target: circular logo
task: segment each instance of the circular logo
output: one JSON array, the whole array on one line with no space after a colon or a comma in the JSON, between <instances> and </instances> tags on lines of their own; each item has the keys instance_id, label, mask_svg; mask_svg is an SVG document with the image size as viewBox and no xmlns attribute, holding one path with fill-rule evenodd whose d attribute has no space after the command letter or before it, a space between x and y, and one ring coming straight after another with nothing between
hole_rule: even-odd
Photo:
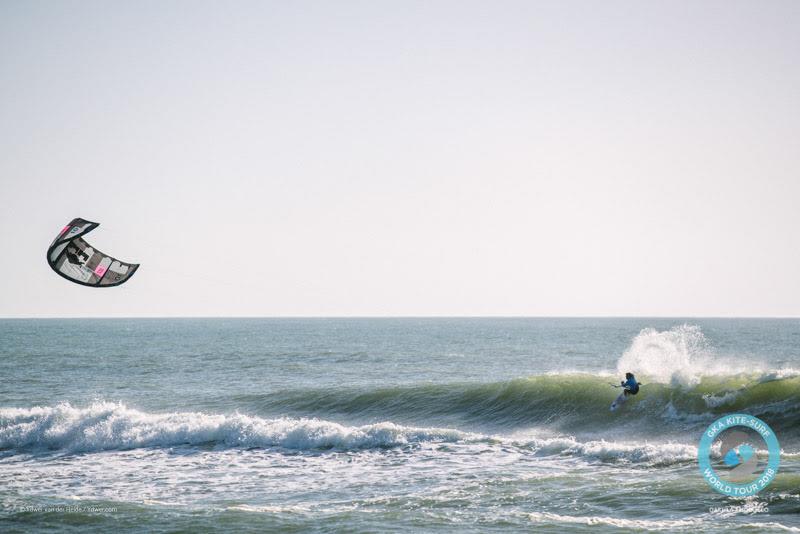
<instances>
[{"instance_id":1,"label":"circular logo","mask_svg":"<svg viewBox=\"0 0 800 534\"><path fill-rule=\"evenodd\" d=\"M745 497L754 495L769 485L777 473L780 461L780 446L774 432L766 423L756 417L746 414L734 414L721 417L708 427L701 438L698 450L698 459L700 471L704 479L713 489L725 495L737 497ZM755 441L762 441L767 444L768 460L765 468L759 468ZM711 450L716 440L720 444L721 461L716 462L718 471L712 466Z\"/></svg>"}]
</instances>

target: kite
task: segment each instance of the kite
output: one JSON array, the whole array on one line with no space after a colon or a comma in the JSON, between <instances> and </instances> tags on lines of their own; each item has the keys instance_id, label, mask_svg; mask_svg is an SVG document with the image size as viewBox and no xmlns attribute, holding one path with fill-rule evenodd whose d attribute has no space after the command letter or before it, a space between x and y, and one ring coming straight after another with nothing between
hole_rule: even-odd
<instances>
[{"instance_id":1,"label":"kite","mask_svg":"<svg viewBox=\"0 0 800 534\"><path fill-rule=\"evenodd\" d=\"M51 268L59 275L77 284L92 287L111 287L119 285L127 281L135 272L140 264L125 263L95 249L83 239L83 236L99 226L99 223L91 222L80 218L76 218L63 228L47 250L47 261Z\"/></svg>"}]
</instances>

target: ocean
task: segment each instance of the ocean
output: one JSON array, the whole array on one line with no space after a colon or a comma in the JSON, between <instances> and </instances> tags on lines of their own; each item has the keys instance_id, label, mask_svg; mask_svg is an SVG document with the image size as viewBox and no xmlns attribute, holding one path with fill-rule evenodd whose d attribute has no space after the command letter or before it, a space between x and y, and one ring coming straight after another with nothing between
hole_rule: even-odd
<instances>
[{"instance_id":1,"label":"ocean","mask_svg":"<svg viewBox=\"0 0 800 534\"><path fill-rule=\"evenodd\" d=\"M495 318L275 319L0 319L0 532L151 532L490 532L495 531L576 532L800 532L800 319ZM754 497L726 497L709 487L698 468L698 444L706 428L722 415L753 414L771 427L780 444L780 468L774 480ZM614 414L608 409L627 370L645 385ZM768 452L754 445L760 470L767 462Z\"/></svg>"}]
</instances>

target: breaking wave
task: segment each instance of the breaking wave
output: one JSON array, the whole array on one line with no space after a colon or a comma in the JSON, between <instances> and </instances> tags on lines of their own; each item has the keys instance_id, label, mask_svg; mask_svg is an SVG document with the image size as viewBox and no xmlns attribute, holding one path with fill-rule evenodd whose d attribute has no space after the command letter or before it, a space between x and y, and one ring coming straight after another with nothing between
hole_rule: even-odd
<instances>
[{"instance_id":1,"label":"breaking wave","mask_svg":"<svg viewBox=\"0 0 800 534\"><path fill-rule=\"evenodd\" d=\"M233 404L261 413L301 416L313 416L369 422L380 420L390 420L408 424L436 425L496 432L542 426L568 433L601 432L617 433L630 426L647 431L646 437L691 430L707 424L725 413L744 412L761 417L777 431L783 430L791 435L799 432L795 423L800 415L800 374L785 370L779 377L777 373L706 376L691 386L651 382L647 374L639 378L644 382L639 394L628 402L620 412L610 413L608 407L620 391L611 387L611 377L584 374L540 375L500 382L431 384L369 389L351 389L345 388L292 390L256 395L240 395L233 398Z\"/></svg>"},{"instance_id":2,"label":"breaking wave","mask_svg":"<svg viewBox=\"0 0 800 534\"><path fill-rule=\"evenodd\" d=\"M170 446L208 444L231 447L279 447L293 449L354 449L392 447L429 441L451 442L466 438L466 434L455 430L430 428L409 428L387 422L357 427L349 427L332 422L313 419L291 419L287 418L267 419L239 414L227 415L212 415L194 412L151 414L108 402L96 402L85 408L78 408L66 403L51 407L37 407L29 409L0 409L0 449L30 449L40 448L84 452Z\"/></svg>"},{"instance_id":3,"label":"breaking wave","mask_svg":"<svg viewBox=\"0 0 800 534\"><path fill-rule=\"evenodd\" d=\"M642 443L595 440L583 442L571 436L540 438L527 436L509 437L483 435L442 428L412 428L388 422L353 427L316 419L266 419L239 414L227 415L213 415L194 412L151 414L110 402L96 402L83 409L64 403L51 407L0 410L0 450L34 451L60 451L80 453L189 445L219 448L275 448L301 450L346 450L383 449L428 443L452 446L456 444L513 447L523 453L538 456L561 456L583 458L590 461L632 463L658 466L693 461L697 453L696 447L675 443Z\"/></svg>"},{"instance_id":4,"label":"breaking wave","mask_svg":"<svg viewBox=\"0 0 800 534\"><path fill-rule=\"evenodd\" d=\"M411 425L456 427L487 432L504 432L542 426L568 434L616 434L632 427L650 437L696 430L724 413L746 412L763 418L789 438L798 437L800 430L794 423L800 415L800 371L793 369L768 370L749 363L740 365L734 360L717 357L698 326L683 325L663 332L648 328L641 331L620 358L615 373L553 373L488 383L432 383L370 388L316 388L290 389L259 394L237 395L219 401L231 407L270 416L318 417L364 423L388 420ZM608 407L620 391L611 387L630 369L645 386L620 412L610 414Z\"/></svg>"}]
</instances>

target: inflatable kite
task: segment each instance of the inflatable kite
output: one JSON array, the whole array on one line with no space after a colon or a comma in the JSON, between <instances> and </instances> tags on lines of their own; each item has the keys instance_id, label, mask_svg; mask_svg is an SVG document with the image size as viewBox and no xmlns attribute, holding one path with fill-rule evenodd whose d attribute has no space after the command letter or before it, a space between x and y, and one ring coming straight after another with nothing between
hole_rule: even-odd
<instances>
[{"instance_id":1,"label":"inflatable kite","mask_svg":"<svg viewBox=\"0 0 800 534\"><path fill-rule=\"evenodd\" d=\"M93 287L111 287L119 285L127 281L140 265L122 262L95 249L83 239L83 236L99 226L99 223L91 222L80 218L76 218L63 228L47 250L47 261L51 268L59 275L77 284Z\"/></svg>"}]
</instances>

